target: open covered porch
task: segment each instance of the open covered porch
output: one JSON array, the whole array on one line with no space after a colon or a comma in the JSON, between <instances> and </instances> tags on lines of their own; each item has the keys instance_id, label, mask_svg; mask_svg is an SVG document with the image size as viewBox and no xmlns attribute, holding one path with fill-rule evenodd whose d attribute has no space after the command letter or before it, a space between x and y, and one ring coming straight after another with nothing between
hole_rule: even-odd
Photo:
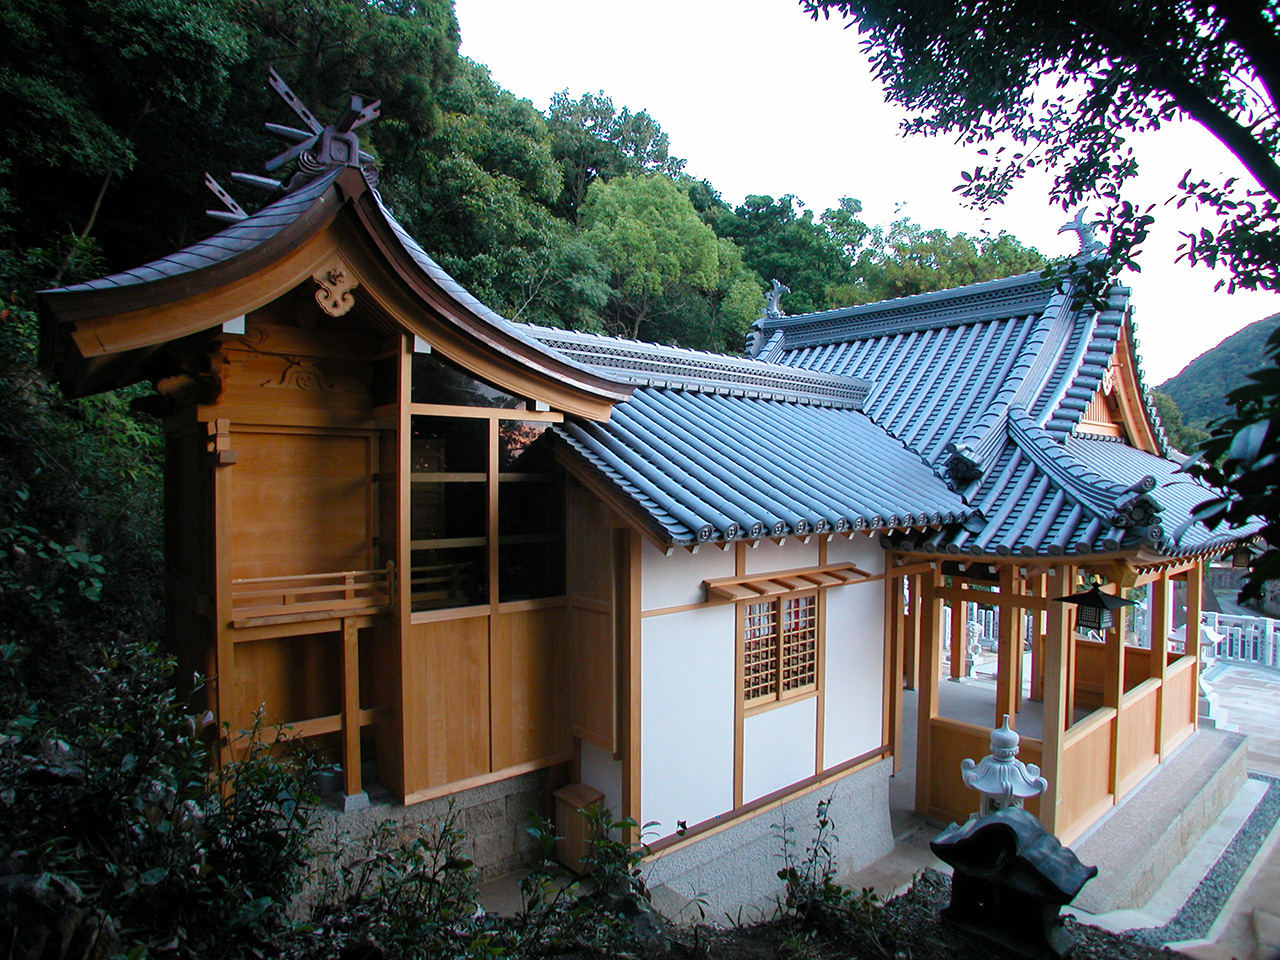
<instances>
[{"instance_id":1,"label":"open covered porch","mask_svg":"<svg viewBox=\"0 0 1280 960\"><path fill-rule=\"evenodd\" d=\"M1168 639L1175 622L1199 622L1201 602L1200 559L1088 558L1088 564L998 557L962 560L897 556L889 591L891 677L903 681L892 683L892 733L896 756L904 724L901 688L915 689L917 746L915 813L937 821L964 821L977 807L978 798L960 779L961 760L988 754L990 729L1007 716L1021 736L1020 760L1038 765L1049 784L1047 792L1027 805L1065 844L1077 837L1138 784L1195 731L1197 711L1197 654ZM1115 610L1115 625L1103 632L1077 630L1075 606L1054 600L1079 592L1082 578L1103 577L1103 592L1140 600L1137 606ZM995 686L967 682L984 639L994 650L983 666L995 675Z\"/></svg>"}]
</instances>

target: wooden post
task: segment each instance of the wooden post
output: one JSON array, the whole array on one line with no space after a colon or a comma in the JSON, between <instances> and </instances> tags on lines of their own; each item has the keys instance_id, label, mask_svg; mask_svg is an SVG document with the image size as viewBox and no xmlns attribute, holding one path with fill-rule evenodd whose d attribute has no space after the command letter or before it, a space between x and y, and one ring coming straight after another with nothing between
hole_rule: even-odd
<instances>
[{"instance_id":1,"label":"wooden post","mask_svg":"<svg viewBox=\"0 0 1280 960\"><path fill-rule=\"evenodd\" d=\"M345 617L341 620L342 664L342 716L344 793L349 798L362 794L360 731L359 668L358 629L353 619Z\"/></svg>"},{"instance_id":2,"label":"wooden post","mask_svg":"<svg viewBox=\"0 0 1280 960\"><path fill-rule=\"evenodd\" d=\"M1155 729L1156 733L1156 751L1163 763L1165 751L1164 719L1165 711L1165 686L1168 661L1169 607L1169 577L1167 569L1161 571L1158 578L1148 586L1151 595L1150 612L1150 648L1149 677L1158 680L1161 684L1157 697Z\"/></svg>"},{"instance_id":3,"label":"wooden post","mask_svg":"<svg viewBox=\"0 0 1280 960\"><path fill-rule=\"evenodd\" d=\"M1070 616L1065 603L1049 603L1043 640L1043 722L1041 770L1048 783L1047 791L1041 800L1040 819L1049 833L1056 833L1059 826L1058 808L1063 796L1062 775L1062 743L1064 732L1070 725L1068 686L1069 675L1068 660L1071 650ZM1054 567L1048 578L1047 597L1068 596L1073 580L1071 566Z\"/></svg>"},{"instance_id":4,"label":"wooden post","mask_svg":"<svg viewBox=\"0 0 1280 960\"><path fill-rule=\"evenodd\" d=\"M1030 699L1036 701L1044 701L1044 667L1046 623L1044 613L1036 610L1033 614L1033 628L1031 638L1031 686ZM1049 597L1046 586L1046 576L1042 573L1030 579L1030 593L1041 598Z\"/></svg>"},{"instance_id":5,"label":"wooden post","mask_svg":"<svg viewBox=\"0 0 1280 960\"><path fill-rule=\"evenodd\" d=\"M230 420L220 418L207 425L209 440L206 457L212 471L214 526L213 562L214 634L216 654L216 670L210 679L214 688L213 702L219 728L230 722L233 730L246 724L249 718L243 715L235 659L235 647L231 624L233 617L231 562L233 521L232 513L233 493L232 487L234 455L230 455ZM230 743L222 741L220 729L218 760L221 766L233 759Z\"/></svg>"},{"instance_id":6,"label":"wooden post","mask_svg":"<svg viewBox=\"0 0 1280 960\"><path fill-rule=\"evenodd\" d=\"M1198 728L1199 675L1200 665L1199 647L1203 578L1202 563L1197 562L1186 574L1187 615L1185 631L1185 652L1194 657L1192 672L1190 697L1192 697L1191 714Z\"/></svg>"},{"instance_id":7,"label":"wooden post","mask_svg":"<svg viewBox=\"0 0 1280 960\"><path fill-rule=\"evenodd\" d=\"M999 727L1002 723L1004 714L1009 716L1011 726L1015 727L1020 698L1020 682L1018 666L1022 655L1020 633L1016 626L1021 610L1013 601L1016 591L1016 566L1009 564L1000 566L1000 593L1002 600L997 609L998 635L997 662L997 683L994 726Z\"/></svg>"},{"instance_id":8,"label":"wooden post","mask_svg":"<svg viewBox=\"0 0 1280 960\"><path fill-rule=\"evenodd\" d=\"M641 824L641 625L641 539L637 531L628 527L614 530L614 610L619 669L618 727L622 766L621 816ZM627 843L640 842L638 829L629 827L623 829L623 840ZM741 702L740 686L734 696Z\"/></svg>"},{"instance_id":9,"label":"wooden post","mask_svg":"<svg viewBox=\"0 0 1280 960\"><path fill-rule=\"evenodd\" d=\"M923 577L919 574L907 576L906 581L909 592L909 602L906 608L904 627L903 684L905 689L917 689L919 677L922 589Z\"/></svg>"},{"instance_id":10,"label":"wooden post","mask_svg":"<svg viewBox=\"0 0 1280 960\"><path fill-rule=\"evenodd\" d=\"M949 654L950 658L950 678L955 681L959 681L965 676L967 663L967 645L965 631L965 613L967 609L967 602L954 599L951 602L951 638Z\"/></svg>"},{"instance_id":11,"label":"wooden post","mask_svg":"<svg viewBox=\"0 0 1280 960\"><path fill-rule=\"evenodd\" d=\"M927 817L931 804L931 760L932 718L937 715L939 672L940 639L942 620L942 600L935 594L941 583L940 569L936 566L928 572L919 576L921 588L919 600L920 644L919 654L916 783L916 813Z\"/></svg>"},{"instance_id":12,"label":"wooden post","mask_svg":"<svg viewBox=\"0 0 1280 960\"><path fill-rule=\"evenodd\" d=\"M1122 709L1123 703L1125 660L1124 637L1127 609L1122 607L1113 611L1115 626L1106 632L1106 643L1103 676L1103 706L1115 708L1116 713L1112 727L1110 765L1110 786L1116 802L1120 800L1120 766L1122 733L1126 724ZM1122 588L1117 586L1117 596L1123 596Z\"/></svg>"},{"instance_id":13,"label":"wooden post","mask_svg":"<svg viewBox=\"0 0 1280 960\"><path fill-rule=\"evenodd\" d=\"M887 661L887 694L886 711L889 725L888 740L892 753L893 774L897 774L901 769L903 663L903 577L886 577L886 635L888 639ZM892 566L893 554L886 556L886 564Z\"/></svg>"}]
</instances>

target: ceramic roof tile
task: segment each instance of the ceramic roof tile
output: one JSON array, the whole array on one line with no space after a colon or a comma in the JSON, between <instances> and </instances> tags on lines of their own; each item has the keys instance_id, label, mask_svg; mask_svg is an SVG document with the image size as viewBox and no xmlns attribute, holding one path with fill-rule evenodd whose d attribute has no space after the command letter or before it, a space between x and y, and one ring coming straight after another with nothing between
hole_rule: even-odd
<instances>
[{"instance_id":1,"label":"ceramic roof tile","mask_svg":"<svg viewBox=\"0 0 1280 960\"><path fill-rule=\"evenodd\" d=\"M558 435L609 481L628 494L676 544L961 522L971 511L910 451L854 410L704 392L647 387L638 389L607 423L566 423L555 428Z\"/></svg>"}]
</instances>

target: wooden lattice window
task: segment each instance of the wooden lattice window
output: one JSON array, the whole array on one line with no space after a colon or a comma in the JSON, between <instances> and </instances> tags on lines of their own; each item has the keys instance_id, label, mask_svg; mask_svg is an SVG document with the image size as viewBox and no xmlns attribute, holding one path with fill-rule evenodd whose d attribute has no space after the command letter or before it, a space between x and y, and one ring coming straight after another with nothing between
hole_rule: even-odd
<instances>
[{"instance_id":1,"label":"wooden lattice window","mask_svg":"<svg viewBox=\"0 0 1280 960\"><path fill-rule=\"evenodd\" d=\"M749 706L813 691L817 682L817 602L814 594L775 598L746 605L743 626L743 699Z\"/></svg>"}]
</instances>

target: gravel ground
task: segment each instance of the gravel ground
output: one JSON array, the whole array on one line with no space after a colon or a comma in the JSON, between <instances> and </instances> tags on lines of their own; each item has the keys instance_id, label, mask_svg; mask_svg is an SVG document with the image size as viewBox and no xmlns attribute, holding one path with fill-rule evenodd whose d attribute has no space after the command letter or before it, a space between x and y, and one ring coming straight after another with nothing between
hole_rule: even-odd
<instances>
[{"instance_id":1,"label":"gravel ground","mask_svg":"<svg viewBox=\"0 0 1280 960\"><path fill-rule=\"evenodd\" d=\"M1168 923L1158 927L1137 929L1127 932L1134 938L1150 944L1168 943L1201 938L1208 932L1266 838L1280 819L1280 779L1251 771L1248 778L1268 783L1268 790L1219 858L1177 913Z\"/></svg>"},{"instance_id":2,"label":"gravel ground","mask_svg":"<svg viewBox=\"0 0 1280 960\"><path fill-rule=\"evenodd\" d=\"M985 940L946 924L938 914L950 901L950 878L933 870L925 870L906 893L885 903L882 908L849 911L820 917L807 924L788 918L748 927L725 930L675 931L670 955L705 960L764 960L769 957L813 960L1010 960L1010 955ZM1072 960L1169 960L1176 955L1167 949L1080 923L1068 917L1063 920L1076 942Z\"/></svg>"}]
</instances>

